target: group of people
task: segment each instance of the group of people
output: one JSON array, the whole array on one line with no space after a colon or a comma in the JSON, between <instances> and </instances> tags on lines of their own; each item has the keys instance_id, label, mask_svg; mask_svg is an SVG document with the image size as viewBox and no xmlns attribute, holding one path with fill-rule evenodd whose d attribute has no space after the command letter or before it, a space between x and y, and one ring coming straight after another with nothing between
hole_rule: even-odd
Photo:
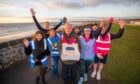
<instances>
[{"instance_id":1,"label":"group of people","mask_svg":"<svg viewBox=\"0 0 140 84\"><path fill-rule=\"evenodd\" d=\"M52 73L54 81L55 80L57 80L58 76L58 68L59 70L58 62L60 61L62 64L62 77L64 81L65 84L83 84L84 81L88 81L88 72L89 68L93 65L93 71L91 75L92 79L96 77L97 81L101 79L101 73L105 64L106 64L107 59L107 55L109 54L111 42L112 39L120 38L123 35L125 23L121 20L119 20L119 31L115 34L113 34L109 32L111 27L114 20L113 18L109 18L109 25L107 26L104 19L100 21L100 25L98 26L97 22L91 26L93 27L87 27L81 32L79 28L78 27L72 28L72 26L67 20L65 17L53 28L50 28L50 23L45 21L44 25L45 29L40 25L35 16L35 11L32 9L30 9L34 21L36 25L39 30L35 32L33 39L29 41L26 37L23 41L23 43L25 47L25 52L28 57L28 61L29 61L33 70L36 74L36 84L40 84L39 83L40 78L42 78L42 84L47 84L45 75L46 72L48 67L48 56L51 56L51 62L53 70ZM62 32L57 32L56 29L58 29L60 25L64 25ZM77 79L78 67L80 67L80 77L77 82ZM100 66L97 68L98 64Z\"/></svg>"}]
</instances>

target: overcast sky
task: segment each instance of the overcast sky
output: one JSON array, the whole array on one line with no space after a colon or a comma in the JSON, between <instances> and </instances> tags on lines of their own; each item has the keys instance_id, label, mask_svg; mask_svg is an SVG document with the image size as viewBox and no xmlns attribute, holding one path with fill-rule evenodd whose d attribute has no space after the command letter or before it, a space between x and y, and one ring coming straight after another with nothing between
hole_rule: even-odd
<instances>
[{"instance_id":1,"label":"overcast sky","mask_svg":"<svg viewBox=\"0 0 140 84\"><path fill-rule=\"evenodd\" d=\"M0 0L0 23L7 22L32 22L32 20L31 15L29 10L30 8L34 8L35 9L37 13L36 14L37 18L42 21L46 19L47 18L60 18L64 16L69 17L86 17L90 16L97 17L111 17L109 16L116 17L121 17L136 16L140 16L140 0Z\"/></svg>"}]
</instances>

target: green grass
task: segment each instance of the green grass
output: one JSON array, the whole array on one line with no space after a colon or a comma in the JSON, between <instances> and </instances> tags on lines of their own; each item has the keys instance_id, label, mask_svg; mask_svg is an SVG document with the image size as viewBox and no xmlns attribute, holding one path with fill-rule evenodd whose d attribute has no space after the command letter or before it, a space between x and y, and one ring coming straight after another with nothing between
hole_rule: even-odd
<instances>
[{"instance_id":1,"label":"green grass","mask_svg":"<svg viewBox=\"0 0 140 84\"><path fill-rule=\"evenodd\" d=\"M125 27L125 31L122 37L122 38L112 40L111 46L111 50L109 55L108 56L107 64L106 64L104 69L103 72L103 76L108 79L110 80L114 80L117 84L140 84L140 26L134 26L128 25ZM110 32L112 33L116 33L118 31L118 27L120 27L116 24L113 24L112 28Z\"/></svg>"}]
</instances>

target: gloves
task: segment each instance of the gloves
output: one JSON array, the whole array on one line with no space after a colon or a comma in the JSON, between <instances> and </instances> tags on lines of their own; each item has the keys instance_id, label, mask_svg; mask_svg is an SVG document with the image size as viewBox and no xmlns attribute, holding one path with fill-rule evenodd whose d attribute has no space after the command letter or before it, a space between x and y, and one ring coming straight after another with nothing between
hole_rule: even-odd
<instances>
[{"instance_id":1,"label":"gloves","mask_svg":"<svg viewBox=\"0 0 140 84\"><path fill-rule=\"evenodd\" d=\"M109 22L112 23L113 23L114 19L112 16L110 19L109 17Z\"/></svg>"},{"instance_id":2,"label":"gloves","mask_svg":"<svg viewBox=\"0 0 140 84\"><path fill-rule=\"evenodd\" d=\"M62 20L61 18L62 25L63 23L64 25L67 20L66 16L65 18L64 16Z\"/></svg>"}]
</instances>

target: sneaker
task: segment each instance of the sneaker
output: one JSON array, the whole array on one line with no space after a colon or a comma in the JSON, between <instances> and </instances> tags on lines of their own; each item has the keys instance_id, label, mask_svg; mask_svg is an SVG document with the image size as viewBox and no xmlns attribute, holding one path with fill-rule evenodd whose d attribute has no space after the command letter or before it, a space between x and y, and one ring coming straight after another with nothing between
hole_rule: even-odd
<instances>
[{"instance_id":1,"label":"sneaker","mask_svg":"<svg viewBox=\"0 0 140 84\"><path fill-rule=\"evenodd\" d=\"M99 73L97 73L96 79L99 80L101 79L101 74Z\"/></svg>"},{"instance_id":2,"label":"sneaker","mask_svg":"<svg viewBox=\"0 0 140 84\"><path fill-rule=\"evenodd\" d=\"M84 75L84 81L87 81L88 79L86 72Z\"/></svg>"},{"instance_id":3,"label":"sneaker","mask_svg":"<svg viewBox=\"0 0 140 84\"><path fill-rule=\"evenodd\" d=\"M95 78L96 74L95 70L93 73L92 71L91 77L94 78Z\"/></svg>"},{"instance_id":4,"label":"sneaker","mask_svg":"<svg viewBox=\"0 0 140 84\"><path fill-rule=\"evenodd\" d=\"M80 81L79 79L78 84L82 84L83 82L83 77L80 77Z\"/></svg>"}]
</instances>

